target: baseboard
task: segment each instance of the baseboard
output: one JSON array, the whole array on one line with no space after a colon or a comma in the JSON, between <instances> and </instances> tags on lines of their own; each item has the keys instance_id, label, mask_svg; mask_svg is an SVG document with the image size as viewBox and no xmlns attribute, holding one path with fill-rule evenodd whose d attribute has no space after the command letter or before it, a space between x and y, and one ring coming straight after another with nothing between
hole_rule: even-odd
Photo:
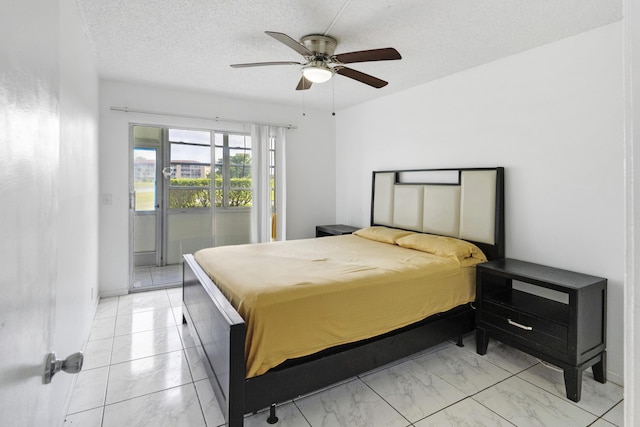
<instances>
[{"instance_id":1,"label":"baseboard","mask_svg":"<svg viewBox=\"0 0 640 427\"><path fill-rule=\"evenodd\" d=\"M107 298L121 296L126 295L129 293L128 289L120 289L118 290L104 291L100 291L99 296L100 294L100 298Z\"/></svg>"},{"instance_id":2,"label":"baseboard","mask_svg":"<svg viewBox=\"0 0 640 427\"><path fill-rule=\"evenodd\" d=\"M620 386L624 387L624 376L618 373L607 370L607 381L609 381Z\"/></svg>"}]
</instances>

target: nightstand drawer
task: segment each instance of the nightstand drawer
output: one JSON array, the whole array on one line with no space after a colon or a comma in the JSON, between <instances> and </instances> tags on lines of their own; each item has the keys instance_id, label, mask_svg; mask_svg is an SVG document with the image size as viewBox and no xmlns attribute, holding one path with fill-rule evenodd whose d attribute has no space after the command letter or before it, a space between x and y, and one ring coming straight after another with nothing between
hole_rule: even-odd
<instances>
[{"instance_id":1,"label":"nightstand drawer","mask_svg":"<svg viewBox=\"0 0 640 427\"><path fill-rule=\"evenodd\" d=\"M483 310L480 318L482 322L488 326L495 327L507 332L515 338L522 342L534 347L542 346L554 350L563 354L567 352L568 345L567 338L567 328L562 326L533 317L527 316L516 312L499 314L494 312Z\"/></svg>"},{"instance_id":2,"label":"nightstand drawer","mask_svg":"<svg viewBox=\"0 0 640 427\"><path fill-rule=\"evenodd\" d=\"M518 309L497 304L488 299L483 302L483 309L482 314L489 314L504 319L510 326L509 330L513 329L528 332L537 332L555 337L566 342L568 335L568 326L545 319L541 317L528 314ZM507 322L511 319L511 323Z\"/></svg>"}]
</instances>

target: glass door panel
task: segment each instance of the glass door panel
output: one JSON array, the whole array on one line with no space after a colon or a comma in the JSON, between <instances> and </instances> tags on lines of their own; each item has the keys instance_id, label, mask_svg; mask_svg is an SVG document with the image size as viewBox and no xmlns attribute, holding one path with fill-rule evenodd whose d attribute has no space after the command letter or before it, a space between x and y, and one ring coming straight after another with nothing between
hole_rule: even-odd
<instances>
[{"instance_id":1,"label":"glass door panel","mask_svg":"<svg viewBox=\"0 0 640 427\"><path fill-rule=\"evenodd\" d=\"M134 187L134 239L133 246L135 267L157 265L158 261L158 206L157 174L158 170L158 147L134 147L133 161L134 171L133 181Z\"/></svg>"},{"instance_id":2,"label":"glass door panel","mask_svg":"<svg viewBox=\"0 0 640 427\"><path fill-rule=\"evenodd\" d=\"M134 150L134 190L136 195L135 202L135 212L156 211L156 193L157 148L136 147Z\"/></svg>"},{"instance_id":3,"label":"glass door panel","mask_svg":"<svg viewBox=\"0 0 640 427\"><path fill-rule=\"evenodd\" d=\"M251 243L251 217L252 195L251 166L251 139L250 135L227 133L216 133L214 138L215 144L214 154L215 164L215 187L214 240L215 246L220 246Z\"/></svg>"},{"instance_id":4,"label":"glass door panel","mask_svg":"<svg viewBox=\"0 0 640 427\"><path fill-rule=\"evenodd\" d=\"M168 129L170 179L168 189L169 208L167 212L167 225L165 237L165 252L167 264L182 264L182 254L193 253L200 249L212 246L211 193L211 132L176 129Z\"/></svg>"}]
</instances>

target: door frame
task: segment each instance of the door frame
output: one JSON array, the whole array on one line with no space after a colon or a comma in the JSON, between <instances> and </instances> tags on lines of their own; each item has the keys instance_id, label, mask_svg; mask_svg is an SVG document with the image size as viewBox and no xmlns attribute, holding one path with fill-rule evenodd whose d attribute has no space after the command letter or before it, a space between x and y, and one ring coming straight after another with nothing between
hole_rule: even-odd
<instances>
[{"instance_id":1,"label":"door frame","mask_svg":"<svg viewBox=\"0 0 640 427\"><path fill-rule=\"evenodd\" d=\"M149 148L156 149L156 172L155 187L156 207L154 213L156 218L155 231L155 266L161 266L164 262L165 252L163 240L164 226L164 213L166 209L164 185L164 179L162 175L166 154L166 131L165 126L151 124L129 123L129 234L129 290L133 290L133 288L135 278L134 271L136 267L135 248L135 219L136 215L135 204L135 187L134 166L135 162L134 153L135 148ZM135 140L134 133L134 127L143 127L159 129L161 132L161 139L157 142L151 140L147 143L143 142L138 145Z\"/></svg>"}]
</instances>

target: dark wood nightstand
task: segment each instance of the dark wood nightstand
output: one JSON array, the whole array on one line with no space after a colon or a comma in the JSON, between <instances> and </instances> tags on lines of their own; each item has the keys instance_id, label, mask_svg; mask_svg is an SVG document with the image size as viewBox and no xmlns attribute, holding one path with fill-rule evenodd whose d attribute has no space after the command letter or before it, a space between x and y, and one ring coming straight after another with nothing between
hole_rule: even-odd
<instances>
[{"instance_id":1,"label":"dark wood nightstand","mask_svg":"<svg viewBox=\"0 0 640 427\"><path fill-rule=\"evenodd\" d=\"M591 366L595 380L606 383L606 303L607 279L511 259L502 259L476 265L477 302L476 321L477 354L486 355L489 336L528 353L563 369L567 398L576 402L580 401L582 372ZM559 298L552 299L513 288L513 280L554 291Z\"/></svg>"},{"instance_id":2,"label":"dark wood nightstand","mask_svg":"<svg viewBox=\"0 0 640 427\"><path fill-rule=\"evenodd\" d=\"M341 235L350 234L359 229L358 227L349 226L340 224L335 224L333 225L322 225L316 226L316 237L320 237Z\"/></svg>"}]
</instances>

